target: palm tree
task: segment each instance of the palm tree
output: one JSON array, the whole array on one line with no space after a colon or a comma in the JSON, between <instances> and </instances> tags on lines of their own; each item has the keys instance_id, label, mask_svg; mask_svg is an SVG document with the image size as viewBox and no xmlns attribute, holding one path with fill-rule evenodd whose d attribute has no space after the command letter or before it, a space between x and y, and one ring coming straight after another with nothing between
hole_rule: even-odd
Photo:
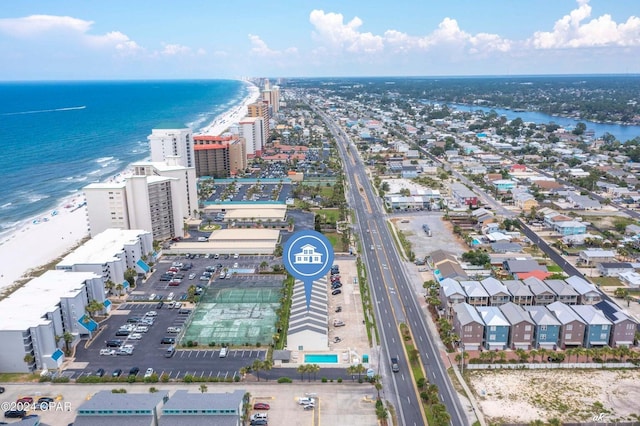
<instances>
[{"instance_id":1,"label":"palm tree","mask_svg":"<svg viewBox=\"0 0 640 426\"><path fill-rule=\"evenodd\" d=\"M65 343L66 351L67 354L71 353L70 352L70 348L69 346L71 342L75 339L75 336L73 334L69 332L65 332L62 337Z\"/></svg>"},{"instance_id":2,"label":"palm tree","mask_svg":"<svg viewBox=\"0 0 640 426\"><path fill-rule=\"evenodd\" d=\"M241 378L244 378L246 375L249 369L248 367L241 367L239 370L239 372L241 376Z\"/></svg>"},{"instance_id":3,"label":"palm tree","mask_svg":"<svg viewBox=\"0 0 640 426\"><path fill-rule=\"evenodd\" d=\"M259 270L261 271L265 270L268 266L269 265L267 261L262 261L259 266Z\"/></svg>"},{"instance_id":4,"label":"palm tree","mask_svg":"<svg viewBox=\"0 0 640 426\"><path fill-rule=\"evenodd\" d=\"M201 392L202 393L206 393L208 389L207 385L203 383L204 384L201 384L199 388Z\"/></svg>"},{"instance_id":5,"label":"palm tree","mask_svg":"<svg viewBox=\"0 0 640 426\"><path fill-rule=\"evenodd\" d=\"M540 362L544 362L544 359L547 355L549 351L547 349L543 348L539 348L538 350L538 354L540 357Z\"/></svg>"},{"instance_id":6,"label":"palm tree","mask_svg":"<svg viewBox=\"0 0 640 426\"><path fill-rule=\"evenodd\" d=\"M32 370L36 367L34 366L33 366L35 359L35 357L31 354L26 354L23 359L23 360L28 366L30 370Z\"/></svg>"},{"instance_id":7,"label":"palm tree","mask_svg":"<svg viewBox=\"0 0 640 426\"><path fill-rule=\"evenodd\" d=\"M308 367L309 379L309 383L311 380L311 376L312 372L314 376L314 382L316 379L316 375L320 370L320 366L317 364L310 364Z\"/></svg>"},{"instance_id":8,"label":"palm tree","mask_svg":"<svg viewBox=\"0 0 640 426\"><path fill-rule=\"evenodd\" d=\"M260 380L259 376L259 372L263 367L263 361L256 359L251 366L253 370L256 374L256 376L258 380L258 383Z\"/></svg>"},{"instance_id":9,"label":"palm tree","mask_svg":"<svg viewBox=\"0 0 640 426\"><path fill-rule=\"evenodd\" d=\"M103 304L102 304L94 299L92 299L87 305L84 310L88 313L91 318L93 318L97 312L102 311L104 308Z\"/></svg>"},{"instance_id":10,"label":"palm tree","mask_svg":"<svg viewBox=\"0 0 640 426\"><path fill-rule=\"evenodd\" d=\"M122 290L124 289L124 285L121 283L119 283L115 285L115 289L118 293L118 297L121 297L122 295Z\"/></svg>"},{"instance_id":11,"label":"palm tree","mask_svg":"<svg viewBox=\"0 0 640 426\"><path fill-rule=\"evenodd\" d=\"M112 280L108 279L105 283L105 287L108 291L109 294L111 294L113 289L115 288L115 284Z\"/></svg>"},{"instance_id":12,"label":"palm tree","mask_svg":"<svg viewBox=\"0 0 640 426\"><path fill-rule=\"evenodd\" d=\"M534 349L529 351L529 354L534 362L535 362L536 357L538 354L538 350Z\"/></svg>"},{"instance_id":13,"label":"palm tree","mask_svg":"<svg viewBox=\"0 0 640 426\"><path fill-rule=\"evenodd\" d=\"M267 372L271 370L273 367L273 360L269 359L266 360L262 362L262 369ZM266 375L266 379L268 382L268 375Z\"/></svg>"},{"instance_id":14,"label":"palm tree","mask_svg":"<svg viewBox=\"0 0 640 426\"><path fill-rule=\"evenodd\" d=\"M305 380L304 379L304 373L308 372L307 371L307 364L302 364L304 365L299 365L296 370L300 375L301 373L301 381Z\"/></svg>"},{"instance_id":15,"label":"palm tree","mask_svg":"<svg viewBox=\"0 0 640 426\"><path fill-rule=\"evenodd\" d=\"M357 373L357 369L355 365L350 365L346 370L347 374L352 376L352 381L356 380L355 379L355 374Z\"/></svg>"}]
</instances>

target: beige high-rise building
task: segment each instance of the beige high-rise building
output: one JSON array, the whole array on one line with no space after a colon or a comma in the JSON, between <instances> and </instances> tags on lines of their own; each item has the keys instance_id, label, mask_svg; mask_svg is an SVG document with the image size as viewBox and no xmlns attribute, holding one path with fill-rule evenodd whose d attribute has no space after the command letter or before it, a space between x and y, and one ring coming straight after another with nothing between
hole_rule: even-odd
<instances>
[{"instance_id":1,"label":"beige high-rise building","mask_svg":"<svg viewBox=\"0 0 640 426\"><path fill-rule=\"evenodd\" d=\"M246 152L247 155L254 155L262 151L265 144L263 129L263 121L262 117L244 117L238 124L239 136L245 140Z\"/></svg>"},{"instance_id":2,"label":"beige high-rise building","mask_svg":"<svg viewBox=\"0 0 640 426\"><path fill-rule=\"evenodd\" d=\"M199 135L194 137L194 149L196 169L196 174L198 177L209 176L216 178L225 178L233 175L247 167L246 152L244 140L236 136L219 136Z\"/></svg>"},{"instance_id":3,"label":"beige high-rise building","mask_svg":"<svg viewBox=\"0 0 640 426\"><path fill-rule=\"evenodd\" d=\"M249 117L261 117L263 120L263 131L265 143L269 141L270 133L270 118L269 107L268 102L258 100L258 101L247 106L248 110L247 115Z\"/></svg>"}]
</instances>

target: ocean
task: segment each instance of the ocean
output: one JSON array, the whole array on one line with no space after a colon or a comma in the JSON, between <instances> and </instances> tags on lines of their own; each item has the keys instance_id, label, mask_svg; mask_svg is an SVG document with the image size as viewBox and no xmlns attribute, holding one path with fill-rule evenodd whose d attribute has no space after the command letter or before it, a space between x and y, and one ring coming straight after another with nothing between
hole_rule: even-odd
<instances>
[{"instance_id":1,"label":"ocean","mask_svg":"<svg viewBox=\"0 0 640 426\"><path fill-rule=\"evenodd\" d=\"M0 83L0 179L2 191L0 198L0 235L9 232L26 220L49 215L62 201L81 194L81 188L92 182L103 181L123 171L130 163L150 157L147 137L155 127L188 126L196 132L222 114L242 102L249 92L248 87L244 82L235 80L183 80L175 81L44 82Z\"/></svg>"}]
</instances>

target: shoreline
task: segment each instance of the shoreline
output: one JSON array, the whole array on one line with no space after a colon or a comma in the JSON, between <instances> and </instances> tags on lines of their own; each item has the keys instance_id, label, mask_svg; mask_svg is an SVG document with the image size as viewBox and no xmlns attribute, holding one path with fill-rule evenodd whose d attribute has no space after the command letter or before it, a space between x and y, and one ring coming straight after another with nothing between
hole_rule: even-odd
<instances>
[{"instance_id":1,"label":"shoreline","mask_svg":"<svg viewBox=\"0 0 640 426\"><path fill-rule=\"evenodd\" d=\"M4 259L0 267L0 295L23 278L28 278L28 272L45 265L68 252L83 239L89 236L89 227L84 195L80 189L78 192L60 200L56 206L19 222L0 236L0 258ZM200 128L195 134L220 135L232 125L245 116L247 112L247 105L256 101L259 97L259 88L251 82L243 80L248 85L249 93L240 102L218 116L210 123ZM123 179L131 168L129 164L114 175L101 181L106 182Z\"/></svg>"}]
</instances>

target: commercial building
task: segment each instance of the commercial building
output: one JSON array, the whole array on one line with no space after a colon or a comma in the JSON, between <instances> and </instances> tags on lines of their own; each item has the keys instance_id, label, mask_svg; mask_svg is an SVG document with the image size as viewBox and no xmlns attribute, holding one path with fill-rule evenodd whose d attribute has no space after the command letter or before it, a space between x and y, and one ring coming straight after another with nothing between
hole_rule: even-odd
<instances>
[{"instance_id":1,"label":"commercial building","mask_svg":"<svg viewBox=\"0 0 640 426\"><path fill-rule=\"evenodd\" d=\"M110 426L116 424L120 426L158 426L161 408L168 399L169 391L161 391L153 393L113 393L107 389L95 394L78 408L76 418L73 422L74 426Z\"/></svg>"},{"instance_id":2,"label":"commercial building","mask_svg":"<svg viewBox=\"0 0 640 426\"><path fill-rule=\"evenodd\" d=\"M0 302L0 310L2 317L0 324L0 339L4 348L0 353L0 372L24 372L58 368L64 360L65 345L73 346L82 336L89 335L98 326L94 321L86 317L85 309L92 299L105 306L105 311L109 309L109 302L105 301L103 277L91 272L68 272L56 270L51 270L32 280ZM68 343L64 341L64 336L70 336Z\"/></svg>"},{"instance_id":3,"label":"commercial building","mask_svg":"<svg viewBox=\"0 0 640 426\"><path fill-rule=\"evenodd\" d=\"M277 113L279 111L280 101L280 90L279 86L271 86L271 85L268 79L266 78L264 88L261 93L263 100L268 102L272 115Z\"/></svg>"},{"instance_id":4,"label":"commercial building","mask_svg":"<svg viewBox=\"0 0 640 426\"><path fill-rule=\"evenodd\" d=\"M152 233L153 239L160 241L183 235L183 227L184 219L189 217L192 211L198 209L195 169L191 167L184 167L177 164L179 157L170 157L166 163L144 162L133 163L133 174L120 182L93 183L83 188L87 202L90 231L92 237L110 228L129 229L141 229Z\"/></svg>"},{"instance_id":5,"label":"commercial building","mask_svg":"<svg viewBox=\"0 0 640 426\"><path fill-rule=\"evenodd\" d=\"M247 166L245 142L235 136L221 136L199 135L194 137L194 152L196 176L198 177L209 176L215 178L226 178L236 174L239 171L243 171Z\"/></svg>"},{"instance_id":6,"label":"commercial building","mask_svg":"<svg viewBox=\"0 0 640 426\"><path fill-rule=\"evenodd\" d=\"M276 229L237 229L221 229L213 232L209 237L208 241L180 242L174 244L164 253L173 254L183 253L202 254L236 254L273 254L280 238L280 232Z\"/></svg>"},{"instance_id":7,"label":"commercial building","mask_svg":"<svg viewBox=\"0 0 640 426\"><path fill-rule=\"evenodd\" d=\"M166 128L152 129L152 133L148 137L151 153L151 162L165 162L169 157L180 156L179 164L184 167L194 167L193 146L193 138L191 129L177 126L176 128Z\"/></svg>"},{"instance_id":8,"label":"commercial building","mask_svg":"<svg viewBox=\"0 0 640 426\"><path fill-rule=\"evenodd\" d=\"M246 153L248 155L255 155L261 153L266 142L263 127L264 129L263 120L261 117L244 117L238 124L239 136L245 139Z\"/></svg>"},{"instance_id":9,"label":"commercial building","mask_svg":"<svg viewBox=\"0 0 640 426\"><path fill-rule=\"evenodd\" d=\"M110 281L115 285L122 284L122 291L126 291L128 284L125 280L124 275L127 269L132 268L139 272L146 272L144 264L138 263L146 258L148 262L153 254L153 239L151 233L143 230L125 230L112 228L106 230L92 238L84 244L66 256L56 265L56 269L60 270L78 272L92 272L103 277L105 282Z\"/></svg>"},{"instance_id":10,"label":"commercial building","mask_svg":"<svg viewBox=\"0 0 640 426\"><path fill-rule=\"evenodd\" d=\"M245 401L246 390L237 390L233 392L221 393L190 393L185 390L177 390L161 408L162 415L159 421L159 426L198 426L202 425L233 426L242 426L241 417L243 412L242 408Z\"/></svg>"}]
</instances>

